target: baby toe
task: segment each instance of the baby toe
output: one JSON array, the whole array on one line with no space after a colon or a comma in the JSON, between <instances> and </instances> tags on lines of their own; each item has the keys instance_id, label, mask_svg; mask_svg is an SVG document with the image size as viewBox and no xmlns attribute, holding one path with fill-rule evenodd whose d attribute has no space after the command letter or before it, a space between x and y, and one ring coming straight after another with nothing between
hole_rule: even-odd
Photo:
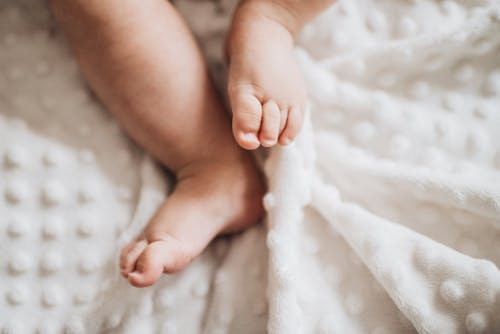
<instances>
[{"instance_id":1,"label":"baby toe","mask_svg":"<svg viewBox=\"0 0 500 334\"><path fill-rule=\"evenodd\" d=\"M145 287L154 284L164 272L169 273L174 273L184 268L189 262L189 258L185 255L177 241L173 238L168 240L162 240L151 242L144 250L136 262L135 270L128 275L128 279L131 284L137 287Z\"/></svg>"},{"instance_id":2,"label":"baby toe","mask_svg":"<svg viewBox=\"0 0 500 334\"><path fill-rule=\"evenodd\" d=\"M238 144L243 148L251 150L259 147L258 133L261 125L262 115L262 107L260 101L253 95L246 93L237 93L231 94L230 92L230 97L233 114L233 133Z\"/></svg>"},{"instance_id":3,"label":"baby toe","mask_svg":"<svg viewBox=\"0 0 500 334\"><path fill-rule=\"evenodd\" d=\"M260 143L265 147L270 147L276 144L278 139L280 123L281 119L281 114L280 110L278 106L274 101L270 100L263 105L262 110L262 122L260 131L259 136Z\"/></svg>"},{"instance_id":4,"label":"baby toe","mask_svg":"<svg viewBox=\"0 0 500 334\"><path fill-rule=\"evenodd\" d=\"M299 132L302 126L303 120L303 108L296 106L289 108L286 124L279 138L279 143L282 145L286 145L293 141Z\"/></svg>"},{"instance_id":5,"label":"baby toe","mask_svg":"<svg viewBox=\"0 0 500 334\"><path fill-rule=\"evenodd\" d=\"M126 277L131 272L134 270L136 262L140 255L147 245L147 240L141 240L139 241L135 241L126 246L122 251L120 257L120 266L121 274Z\"/></svg>"},{"instance_id":6,"label":"baby toe","mask_svg":"<svg viewBox=\"0 0 500 334\"><path fill-rule=\"evenodd\" d=\"M286 125L287 120L288 116L288 108L283 108L279 111L281 112L279 128L279 133L280 135L283 131Z\"/></svg>"},{"instance_id":7,"label":"baby toe","mask_svg":"<svg viewBox=\"0 0 500 334\"><path fill-rule=\"evenodd\" d=\"M160 242L156 242L148 245L144 250L137 260L135 270L128 275L128 279L131 284L137 287L143 287L151 285L155 283L160 277L163 271L163 258L167 255L161 253L161 247Z\"/></svg>"}]
</instances>

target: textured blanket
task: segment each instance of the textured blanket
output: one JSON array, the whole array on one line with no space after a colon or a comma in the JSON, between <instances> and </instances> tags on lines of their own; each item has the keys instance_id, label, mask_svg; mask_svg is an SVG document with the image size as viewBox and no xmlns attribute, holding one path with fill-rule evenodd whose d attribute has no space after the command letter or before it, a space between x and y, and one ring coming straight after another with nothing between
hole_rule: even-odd
<instances>
[{"instance_id":1,"label":"textured blanket","mask_svg":"<svg viewBox=\"0 0 500 334\"><path fill-rule=\"evenodd\" d=\"M135 289L119 276L117 257L122 246L139 232L168 192L169 181L148 156L132 144L87 90L68 49L43 3L27 0L0 2L0 333L309 333L500 333L500 140L500 4L496 1L428 1L352 0L339 2L303 30L296 50L308 87L311 105L301 137L292 145L259 154L270 186L264 201L268 215L262 224L236 236L216 239L196 261L180 274L164 276L153 288ZM235 1L184 1L175 2L196 32L221 87L225 73L221 45Z\"/></svg>"}]
</instances>

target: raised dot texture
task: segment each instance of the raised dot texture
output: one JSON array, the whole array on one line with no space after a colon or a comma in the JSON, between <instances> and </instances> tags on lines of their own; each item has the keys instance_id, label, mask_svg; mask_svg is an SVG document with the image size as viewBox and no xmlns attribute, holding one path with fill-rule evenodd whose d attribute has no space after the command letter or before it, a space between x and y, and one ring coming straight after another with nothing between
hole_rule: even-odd
<instances>
[{"instance_id":1,"label":"raised dot texture","mask_svg":"<svg viewBox=\"0 0 500 334\"><path fill-rule=\"evenodd\" d=\"M62 303L63 299L63 293L60 288L59 288L55 286L49 286L42 290L41 299L42 305L48 308L51 308L57 306Z\"/></svg>"},{"instance_id":2,"label":"raised dot texture","mask_svg":"<svg viewBox=\"0 0 500 334\"><path fill-rule=\"evenodd\" d=\"M398 27L399 25L399 31L401 36L405 37L412 36L416 34L418 28L416 23L412 18L408 17L402 17L399 22Z\"/></svg>"},{"instance_id":3,"label":"raised dot texture","mask_svg":"<svg viewBox=\"0 0 500 334\"><path fill-rule=\"evenodd\" d=\"M271 193L267 193L263 198L263 202L264 208L268 211L272 209L275 205L275 198L273 194Z\"/></svg>"},{"instance_id":4,"label":"raised dot texture","mask_svg":"<svg viewBox=\"0 0 500 334\"><path fill-rule=\"evenodd\" d=\"M94 202L97 200L98 195L98 191L95 187L87 186L83 188L78 192L78 198L80 202L85 204L89 203Z\"/></svg>"},{"instance_id":5,"label":"raised dot texture","mask_svg":"<svg viewBox=\"0 0 500 334\"><path fill-rule=\"evenodd\" d=\"M488 324L488 322L486 318L482 313L478 312L473 312L469 314L468 314L465 320L465 322L468 333L473 334L475 334L484 333L487 328Z\"/></svg>"},{"instance_id":6,"label":"raised dot texture","mask_svg":"<svg viewBox=\"0 0 500 334\"><path fill-rule=\"evenodd\" d=\"M366 23L369 30L373 32L379 33L384 32L384 31L387 27L387 21L385 15L381 11L377 10L372 10L368 15L366 19Z\"/></svg>"},{"instance_id":7,"label":"raised dot texture","mask_svg":"<svg viewBox=\"0 0 500 334\"><path fill-rule=\"evenodd\" d=\"M443 106L448 109L452 111L456 111L463 107L463 101L461 97L458 93L449 93L443 96Z\"/></svg>"},{"instance_id":8,"label":"raised dot texture","mask_svg":"<svg viewBox=\"0 0 500 334\"><path fill-rule=\"evenodd\" d=\"M331 36L331 40L332 44L338 48L338 49L342 49L346 48L349 44L349 39L345 32L339 31L334 31Z\"/></svg>"},{"instance_id":9,"label":"raised dot texture","mask_svg":"<svg viewBox=\"0 0 500 334\"><path fill-rule=\"evenodd\" d=\"M9 289L6 293L6 298L9 303L14 306L22 304L27 300L28 295L28 291L26 287L22 285L17 284L9 288Z\"/></svg>"},{"instance_id":10,"label":"raised dot texture","mask_svg":"<svg viewBox=\"0 0 500 334\"><path fill-rule=\"evenodd\" d=\"M79 219L79 222L77 226L77 233L82 237L89 237L97 233L97 225L96 218L94 217L88 216L84 216Z\"/></svg>"},{"instance_id":11,"label":"raised dot texture","mask_svg":"<svg viewBox=\"0 0 500 334\"><path fill-rule=\"evenodd\" d=\"M448 120L444 119L439 119L435 124L435 130L438 136L443 137L447 136L452 130L452 125Z\"/></svg>"},{"instance_id":12,"label":"raised dot texture","mask_svg":"<svg viewBox=\"0 0 500 334\"><path fill-rule=\"evenodd\" d=\"M416 264L422 269L424 270L428 270L432 268L436 262L436 254L435 254L433 249L427 247L423 244L417 244L414 255Z\"/></svg>"},{"instance_id":13,"label":"raised dot texture","mask_svg":"<svg viewBox=\"0 0 500 334\"><path fill-rule=\"evenodd\" d=\"M73 317L68 320L65 322L63 333L66 334L84 334L85 332L85 327L81 319L79 318Z\"/></svg>"},{"instance_id":14,"label":"raised dot texture","mask_svg":"<svg viewBox=\"0 0 500 334\"><path fill-rule=\"evenodd\" d=\"M163 334L173 334L178 333L178 329L176 325L171 320L167 320L163 322L160 333Z\"/></svg>"},{"instance_id":15,"label":"raised dot texture","mask_svg":"<svg viewBox=\"0 0 500 334\"><path fill-rule=\"evenodd\" d=\"M122 317L120 313L115 312L105 318L103 325L103 329L106 330L114 329L115 328L119 326L122 320Z\"/></svg>"},{"instance_id":16,"label":"raised dot texture","mask_svg":"<svg viewBox=\"0 0 500 334\"><path fill-rule=\"evenodd\" d=\"M465 149L464 151L470 156L478 155L484 148L489 146L488 139L488 138L483 132L479 131L475 131L468 134L465 141Z\"/></svg>"},{"instance_id":17,"label":"raised dot texture","mask_svg":"<svg viewBox=\"0 0 500 334\"><path fill-rule=\"evenodd\" d=\"M158 294L156 298L156 303L160 309L168 309L173 307L175 303L175 294L167 289L162 289Z\"/></svg>"},{"instance_id":18,"label":"raised dot texture","mask_svg":"<svg viewBox=\"0 0 500 334\"><path fill-rule=\"evenodd\" d=\"M394 73L387 72L380 75L379 76L377 80L378 80L379 85L385 88L388 88L395 85L397 80L397 75Z\"/></svg>"},{"instance_id":19,"label":"raised dot texture","mask_svg":"<svg viewBox=\"0 0 500 334\"><path fill-rule=\"evenodd\" d=\"M19 181L14 181L7 185L4 195L7 202L8 202L15 205L20 204L20 203L28 198L29 192L27 185L23 182Z\"/></svg>"},{"instance_id":20,"label":"raised dot texture","mask_svg":"<svg viewBox=\"0 0 500 334\"><path fill-rule=\"evenodd\" d=\"M463 290L463 289L458 282L451 280L447 280L440 285L439 290L442 299L446 302L450 304L454 304L458 303L463 299L465 294Z\"/></svg>"},{"instance_id":21,"label":"raised dot texture","mask_svg":"<svg viewBox=\"0 0 500 334\"><path fill-rule=\"evenodd\" d=\"M485 84L485 89L488 94L500 96L500 70L497 70L493 72L487 77Z\"/></svg>"},{"instance_id":22,"label":"raised dot texture","mask_svg":"<svg viewBox=\"0 0 500 334\"><path fill-rule=\"evenodd\" d=\"M52 181L45 184L42 189L41 194L41 199L43 204L47 206L55 206L61 204L65 199L66 193L62 185L56 182Z\"/></svg>"},{"instance_id":23,"label":"raised dot texture","mask_svg":"<svg viewBox=\"0 0 500 334\"><path fill-rule=\"evenodd\" d=\"M416 81L418 82L413 83L410 88L410 94L414 97L420 99L422 99L430 95L431 91L431 88L429 84L425 82L421 81Z\"/></svg>"},{"instance_id":24,"label":"raised dot texture","mask_svg":"<svg viewBox=\"0 0 500 334\"><path fill-rule=\"evenodd\" d=\"M79 267L80 272L84 274L90 274L94 272L99 268L100 264L98 259L94 256L85 256L80 260Z\"/></svg>"},{"instance_id":25,"label":"raised dot texture","mask_svg":"<svg viewBox=\"0 0 500 334\"><path fill-rule=\"evenodd\" d=\"M433 72L439 70L443 65L444 61L440 54L434 53L430 53L424 61L422 66L423 66L425 70L429 72Z\"/></svg>"},{"instance_id":26,"label":"raised dot texture","mask_svg":"<svg viewBox=\"0 0 500 334\"><path fill-rule=\"evenodd\" d=\"M410 148L411 144L407 138L401 135L395 135L391 140L389 146L389 150L390 154L397 156L399 156L407 152Z\"/></svg>"},{"instance_id":27,"label":"raised dot texture","mask_svg":"<svg viewBox=\"0 0 500 334\"><path fill-rule=\"evenodd\" d=\"M19 147L11 147L4 153L3 162L5 167L13 169L22 167L25 164L27 160L27 154L24 149L23 149Z\"/></svg>"},{"instance_id":28,"label":"raised dot texture","mask_svg":"<svg viewBox=\"0 0 500 334\"><path fill-rule=\"evenodd\" d=\"M351 74L358 76L362 75L365 72L366 68L365 62L362 59L353 57L353 58L348 59L345 63L342 70L346 71Z\"/></svg>"},{"instance_id":29,"label":"raised dot texture","mask_svg":"<svg viewBox=\"0 0 500 334\"><path fill-rule=\"evenodd\" d=\"M57 321L56 321L52 319L44 319L44 320L38 327L35 332L37 334L59 334L61 331L58 325Z\"/></svg>"},{"instance_id":30,"label":"raised dot texture","mask_svg":"<svg viewBox=\"0 0 500 334\"><path fill-rule=\"evenodd\" d=\"M94 295L93 290L89 287L82 287L80 286L74 296L74 300L75 304L79 305L86 304L92 301L94 297Z\"/></svg>"},{"instance_id":31,"label":"raised dot texture","mask_svg":"<svg viewBox=\"0 0 500 334\"><path fill-rule=\"evenodd\" d=\"M62 219L59 217L48 217L44 223L42 229L42 235L44 239L49 240L56 239L62 236L64 228L63 227L64 224Z\"/></svg>"},{"instance_id":32,"label":"raised dot texture","mask_svg":"<svg viewBox=\"0 0 500 334\"><path fill-rule=\"evenodd\" d=\"M473 108L473 115L480 120L484 120L488 118L488 111L483 108L479 106Z\"/></svg>"},{"instance_id":33,"label":"raised dot texture","mask_svg":"<svg viewBox=\"0 0 500 334\"><path fill-rule=\"evenodd\" d=\"M19 252L12 255L10 261L9 259L8 265L9 271L13 274L23 274L31 268L32 262L29 255L25 253L21 252Z\"/></svg>"},{"instance_id":34,"label":"raised dot texture","mask_svg":"<svg viewBox=\"0 0 500 334\"><path fill-rule=\"evenodd\" d=\"M5 326L0 328L2 334L26 334L27 332L26 326L24 325L20 322L15 321L11 321Z\"/></svg>"},{"instance_id":35,"label":"raised dot texture","mask_svg":"<svg viewBox=\"0 0 500 334\"><path fill-rule=\"evenodd\" d=\"M29 230L29 223L25 217L14 217L12 218L11 218L8 224L7 229L8 235L12 238L20 238L28 234Z\"/></svg>"},{"instance_id":36,"label":"raised dot texture","mask_svg":"<svg viewBox=\"0 0 500 334\"><path fill-rule=\"evenodd\" d=\"M42 258L40 265L41 269L44 273L49 274L53 273L61 269L63 265L63 260L62 255L56 252L47 252Z\"/></svg>"},{"instance_id":37,"label":"raised dot texture","mask_svg":"<svg viewBox=\"0 0 500 334\"><path fill-rule=\"evenodd\" d=\"M42 162L44 166L50 168L55 167L61 164L62 159L61 155L58 151L54 150L47 150L42 156Z\"/></svg>"}]
</instances>

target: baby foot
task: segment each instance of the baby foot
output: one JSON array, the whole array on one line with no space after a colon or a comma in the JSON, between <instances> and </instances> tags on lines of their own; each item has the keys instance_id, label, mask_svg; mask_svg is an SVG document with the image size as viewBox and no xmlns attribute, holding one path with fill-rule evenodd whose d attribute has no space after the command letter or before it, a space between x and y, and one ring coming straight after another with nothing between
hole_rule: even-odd
<instances>
[{"instance_id":1,"label":"baby foot","mask_svg":"<svg viewBox=\"0 0 500 334\"><path fill-rule=\"evenodd\" d=\"M162 273L174 273L186 267L207 245L217 234L238 232L256 223L263 213L262 203L263 185L252 159L242 151L236 160L225 162L206 162L190 165L178 173L179 180L173 193L163 204L142 233L122 250L120 261L121 272L135 287L144 287L154 284L160 277Z\"/></svg>"},{"instance_id":2,"label":"baby foot","mask_svg":"<svg viewBox=\"0 0 500 334\"><path fill-rule=\"evenodd\" d=\"M253 3L249 1L240 6L236 11L227 47L230 63L228 86L228 93L233 113L233 133L238 144L246 149L256 149L261 145L265 147L271 147L278 142L283 145L290 143L296 136L301 128L306 98L306 91L303 79L293 54L293 37L290 31L274 17L280 14L264 2Z\"/></svg>"}]
</instances>

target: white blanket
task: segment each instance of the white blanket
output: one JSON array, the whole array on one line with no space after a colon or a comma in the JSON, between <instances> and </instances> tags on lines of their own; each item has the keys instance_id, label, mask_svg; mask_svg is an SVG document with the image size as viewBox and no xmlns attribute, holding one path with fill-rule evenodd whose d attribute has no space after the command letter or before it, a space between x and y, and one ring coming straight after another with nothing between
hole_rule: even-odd
<instances>
[{"instance_id":1,"label":"white blanket","mask_svg":"<svg viewBox=\"0 0 500 334\"><path fill-rule=\"evenodd\" d=\"M264 201L268 214L264 223L234 237L218 239L181 274L164 276L153 288L133 289L118 273L117 257L121 246L138 232L164 197L169 184L153 162L130 142L89 93L66 46L43 5L33 0L0 3L0 328L1 333L155 333L374 333L500 333L500 136L500 6L498 1L346 1L336 4L302 32L296 52L309 88L310 110L300 138L290 147L272 149L263 165L271 188ZM220 47L234 1L176 1L197 33L217 78L224 78Z\"/></svg>"}]
</instances>

